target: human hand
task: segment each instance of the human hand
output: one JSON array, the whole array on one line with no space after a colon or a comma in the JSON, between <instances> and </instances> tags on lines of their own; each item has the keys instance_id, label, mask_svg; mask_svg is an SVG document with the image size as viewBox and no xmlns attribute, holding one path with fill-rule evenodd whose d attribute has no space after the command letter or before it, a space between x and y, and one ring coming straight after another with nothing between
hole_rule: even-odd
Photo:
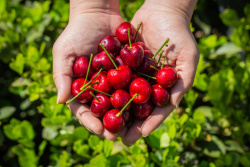
<instances>
[{"instance_id":1,"label":"human hand","mask_svg":"<svg viewBox=\"0 0 250 167\"><path fill-rule=\"evenodd\" d=\"M80 0L71 0L70 5L70 17L69 22L67 26L55 43L53 47L53 78L57 88L58 92L58 103L64 103L70 98L71 94L71 88L73 73L73 64L76 58L80 56L89 56L91 53L96 54L98 50L98 44L100 40L106 36L111 34L115 34L115 31L118 26L123 20L120 14L119 7L119 1L113 0L99 0L98 2L94 1ZM97 118L93 116L90 111L88 106L79 102L75 100L69 104L69 108L78 119L80 123L92 132L96 134L100 137L104 137L110 140L115 140L118 135L111 133L103 128L102 122Z\"/></svg>"},{"instance_id":2,"label":"human hand","mask_svg":"<svg viewBox=\"0 0 250 167\"><path fill-rule=\"evenodd\" d=\"M147 136L160 125L179 103L184 95L192 86L199 58L199 53L196 42L190 30L190 20L195 4L185 4L187 9L184 8L180 9L175 5L171 8L173 2L159 1L148 0L143 5L136 13L131 23L136 27L141 22L143 23L141 31L141 41L143 41L148 49L153 53L157 51L167 38L171 39L169 40L168 47L164 47L164 52L161 58L168 57L165 63L175 68L178 74L178 80L175 86L171 90L170 104L163 108L156 107L150 116L144 121L135 121L133 125L129 128L125 127L120 136L123 140L123 143L128 146L132 145L142 136Z\"/></svg>"}]
</instances>

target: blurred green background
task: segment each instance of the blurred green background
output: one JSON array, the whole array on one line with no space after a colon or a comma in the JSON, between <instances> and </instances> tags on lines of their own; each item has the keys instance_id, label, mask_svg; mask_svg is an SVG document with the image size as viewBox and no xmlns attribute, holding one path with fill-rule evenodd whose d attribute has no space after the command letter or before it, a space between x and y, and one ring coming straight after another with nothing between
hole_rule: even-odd
<instances>
[{"instance_id":1,"label":"blurred green background","mask_svg":"<svg viewBox=\"0 0 250 167\"><path fill-rule=\"evenodd\" d=\"M56 91L52 77L52 48L53 44L68 22L69 3L63 0L45 1L13 0L0 0L0 134L0 166L20 166L24 167L47 166L103 167L108 166L114 167L118 166L125 167L135 166L150 167L176 167L180 166L191 167L250 167L250 123L249 119L250 113L250 5L243 0L234 1L216 0L199 0L192 19L191 28L197 41L200 51L200 60L192 89L185 95L179 106L164 122L160 127L147 137L141 139L131 147L125 147L119 139L115 142L101 139L90 133L83 127L79 123L66 106L56 104ZM142 5L143 1L120 0L120 9L125 20L130 21L137 9Z\"/></svg>"}]
</instances>

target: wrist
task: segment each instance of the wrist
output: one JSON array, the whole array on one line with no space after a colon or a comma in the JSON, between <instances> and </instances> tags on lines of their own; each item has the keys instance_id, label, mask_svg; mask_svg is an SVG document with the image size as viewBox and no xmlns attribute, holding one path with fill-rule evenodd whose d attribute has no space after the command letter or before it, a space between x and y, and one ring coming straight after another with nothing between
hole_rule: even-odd
<instances>
[{"instance_id":1,"label":"wrist","mask_svg":"<svg viewBox=\"0 0 250 167\"><path fill-rule=\"evenodd\" d=\"M80 14L89 13L97 13L116 14L120 14L119 5L119 0L70 0L70 18Z\"/></svg>"}]
</instances>

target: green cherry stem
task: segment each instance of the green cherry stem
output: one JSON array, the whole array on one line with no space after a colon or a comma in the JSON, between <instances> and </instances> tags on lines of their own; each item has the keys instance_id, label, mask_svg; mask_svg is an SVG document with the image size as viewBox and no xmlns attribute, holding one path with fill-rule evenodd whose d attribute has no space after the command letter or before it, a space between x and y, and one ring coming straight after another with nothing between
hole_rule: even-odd
<instances>
[{"instance_id":1,"label":"green cherry stem","mask_svg":"<svg viewBox=\"0 0 250 167\"><path fill-rule=\"evenodd\" d=\"M161 49L160 54L157 64L158 65L160 61L162 55L164 51L162 50Z\"/></svg>"},{"instance_id":2,"label":"green cherry stem","mask_svg":"<svg viewBox=\"0 0 250 167\"><path fill-rule=\"evenodd\" d=\"M93 54L91 54L90 57L90 59L87 71L86 77L84 83L85 86L87 80L90 68L92 62L93 56Z\"/></svg>"},{"instance_id":3,"label":"green cherry stem","mask_svg":"<svg viewBox=\"0 0 250 167\"><path fill-rule=\"evenodd\" d=\"M132 48L131 40L130 35L130 28L128 28L128 36L130 48Z\"/></svg>"},{"instance_id":4,"label":"green cherry stem","mask_svg":"<svg viewBox=\"0 0 250 167\"><path fill-rule=\"evenodd\" d=\"M102 43L98 44L101 46L106 53L113 64L118 71L118 68L114 61L111 57L110 55L105 48Z\"/></svg>"},{"instance_id":5,"label":"green cherry stem","mask_svg":"<svg viewBox=\"0 0 250 167\"><path fill-rule=\"evenodd\" d=\"M66 103L67 105L77 98L79 96L85 91L88 89L89 89L89 87L85 87L82 91L75 96L70 100L67 102ZM91 86L100 82L94 82L94 83L89 86Z\"/></svg>"},{"instance_id":6,"label":"green cherry stem","mask_svg":"<svg viewBox=\"0 0 250 167\"><path fill-rule=\"evenodd\" d=\"M156 78L143 73L139 72L136 72L139 74L152 79L156 79Z\"/></svg>"},{"instance_id":7,"label":"green cherry stem","mask_svg":"<svg viewBox=\"0 0 250 167\"><path fill-rule=\"evenodd\" d=\"M91 95L99 102L101 101L96 97L94 93L90 92Z\"/></svg>"},{"instance_id":8,"label":"green cherry stem","mask_svg":"<svg viewBox=\"0 0 250 167\"><path fill-rule=\"evenodd\" d=\"M91 89L102 94L106 95L110 97L111 97L113 96L109 94L96 89L92 87L88 87Z\"/></svg>"},{"instance_id":9,"label":"green cherry stem","mask_svg":"<svg viewBox=\"0 0 250 167\"><path fill-rule=\"evenodd\" d=\"M161 68L162 69L167 58L165 57L162 63Z\"/></svg>"},{"instance_id":10,"label":"green cherry stem","mask_svg":"<svg viewBox=\"0 0 250 167\"><path fill-rule=\"evenodd\" d=\"M166 40L160 48L155 54L152 58L152 59L156 59L155 58L159 52L160 52L165 45L167 46L167 42L168 43L170 39L168 37Z\"/></svg>"},{"instance_id":11,"label":"green cherry stem","mask_svg":"<svg viewBox=\"0 0 250 167\"><path fill-rule=\"evenodd\" d=\"M141 25L142 27L142 23L141 21L137 27L136 35L135 38L134 42L138 41L137 40L137 39L139 32Z\"/></svg>"},{"instance_id":12,"label":"green cherry stem","mask_svg":"<svg viewBox=\"0 0 250 167\"><path fill-rule=\"evenodd\" d=\"M155 70L158 71L160 70L155 67L156 66L150 65L150 69L151 68Z\"/></svg>"},{"instance_id":13,"label":"green cherry stem","mask_svg":"<svg viewBox=\"0 0 250 167\"><path fill-rule=\"evenodd\" d=\"M82 90L86 87L99 75L103 68L101 68L98 72L93 78L94 79L91 79L86 85L82 85L84 86L79 89Z\"/></svg>"},{"instance_id":14,"label":"green cherry stem","mask_svg":"<svg viewBox=\"0 0 250 167\"><path fill-rule=\"evenodd\" d=\"M116 114L116 117L120 117L118 116L122 115L123 112L134 99L134 98L138 96L138 93L136 93L128 102L120 111L120 112Z\"/></svg>"}]
</instances>

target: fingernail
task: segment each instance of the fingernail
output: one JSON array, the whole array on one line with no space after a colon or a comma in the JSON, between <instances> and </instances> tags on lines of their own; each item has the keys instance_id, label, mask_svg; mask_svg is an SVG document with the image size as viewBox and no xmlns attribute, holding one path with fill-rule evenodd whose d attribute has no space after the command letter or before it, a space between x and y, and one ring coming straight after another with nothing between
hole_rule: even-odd
<instances>
[{"instance_id":1,"label":"fingernail","mask_svg":"<svg viewBox=\"0 0 250 167\"><path fill-rule=\"evenodd\" d=\"M144 138L148 136L149 135L144 135L146 136L142 135L143 138L144 136Z\"/></svg>"},{"instance_id":2,"label":"fingernail","mask_svg":"<svg viewBox=\"0 0 250 167\"><path fill-rule=\"evenodd\" d=\"M60 99L60 91L58 89L57 98L57 104L60 104L58 103Z\"/></svg>"},{"instance_id":3,"label":"fingernail","mask_svg":"<svg viewBox=\"0 0 250 167\"><path fill-rule=\"evenodd\" d=\"M177 109L179 107L179 103L177 103L176 106Z\"/></svg>"},{"instance_id":4,"label":"fingernail","mask_svg":"<svg viewBox=\"0 0 250 167\"><path fill-rule=\"evenodd\" d=\"M87 130L94 134L98 135L102 133L103 132L99 133L95 133L95 132L91 130L86 127L85 127Z\"/></svg>"}]
</instances>

